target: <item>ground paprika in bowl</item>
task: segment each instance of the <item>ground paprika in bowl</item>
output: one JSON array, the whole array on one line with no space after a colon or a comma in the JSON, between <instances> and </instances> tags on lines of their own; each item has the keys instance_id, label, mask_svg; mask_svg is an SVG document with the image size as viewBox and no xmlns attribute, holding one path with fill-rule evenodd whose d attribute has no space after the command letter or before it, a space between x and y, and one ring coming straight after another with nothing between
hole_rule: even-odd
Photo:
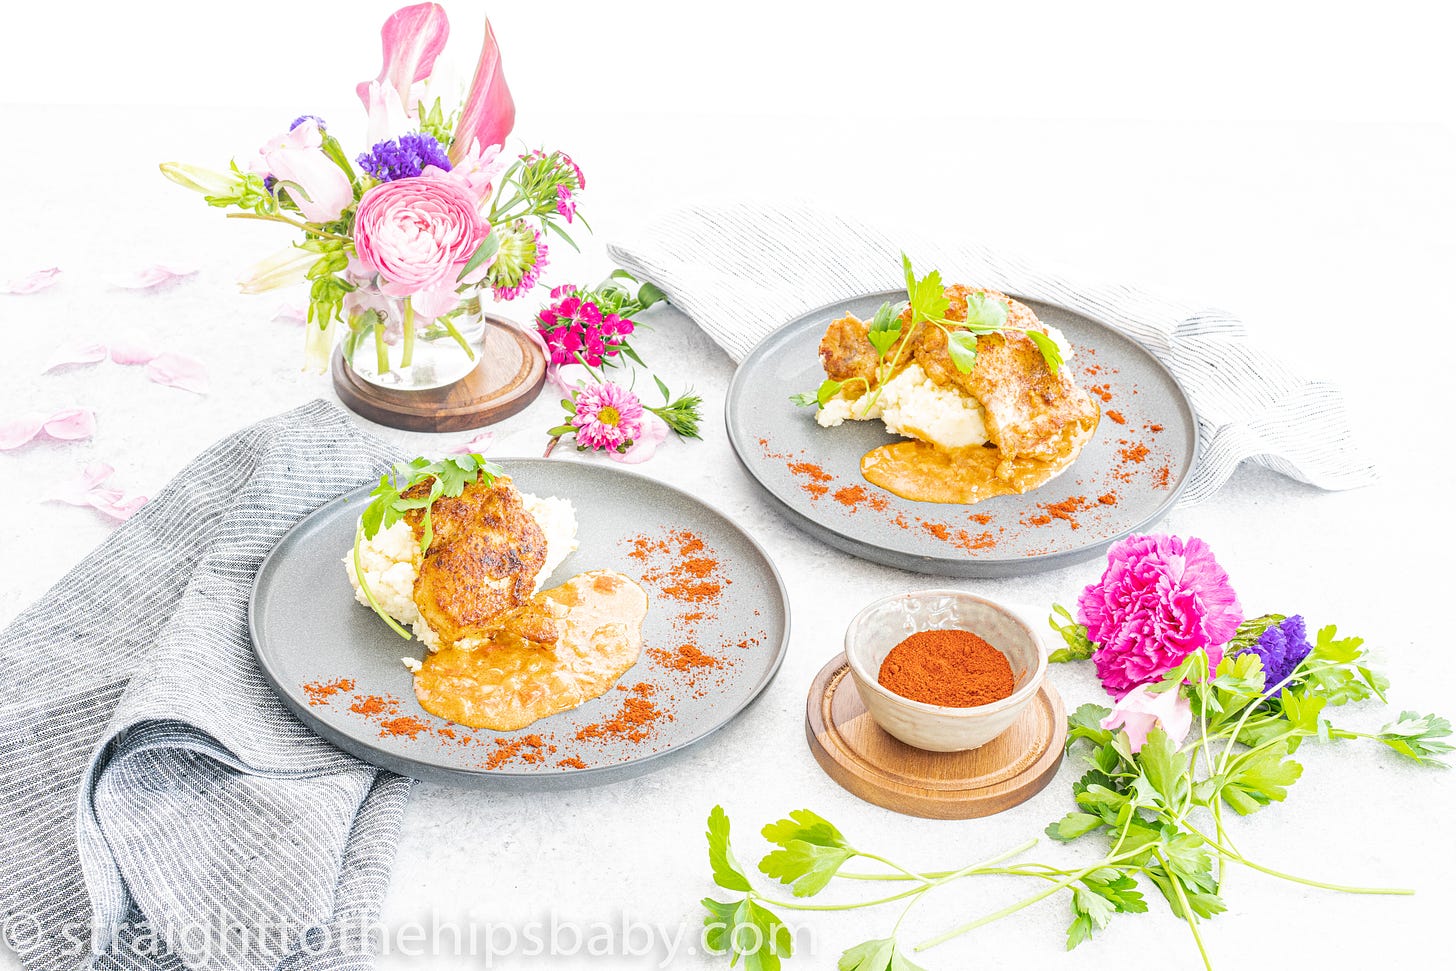
<instances>
[{"instance_id":1,"label":"ground paprika in bowl","mask_svg":"<svg viewBox=\"0 0 1456 971\"><path fill-rule=\"evenodd\" d=\"M852 679L873 720L884 730L904 743L929 751L963 751L980 747L1010 728L1041 686L1047 671L1047 650L1039 634L1013 610L962 590L936 589L889 596L869 604L849 623L844 643Z\"/></svg>"}]
</instances>

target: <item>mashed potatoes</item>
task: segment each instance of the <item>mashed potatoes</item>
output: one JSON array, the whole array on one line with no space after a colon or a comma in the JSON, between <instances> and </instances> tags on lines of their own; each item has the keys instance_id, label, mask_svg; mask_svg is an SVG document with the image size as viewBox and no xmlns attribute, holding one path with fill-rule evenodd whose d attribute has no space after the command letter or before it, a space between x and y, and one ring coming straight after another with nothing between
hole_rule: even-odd
<instances>
[{"instance_id":1,"label":"mashed potatoes","mask_svg":"<svg viewBox=\"0 0 1456 971\"><path fill-rule=\"evenodd\" d=\"M422 619L412 597L422 555L410 525L402 520L361 542L359 556L369 588L382 609L400 623L411 628L416 636L433 652L440 647L438 634ZM535 581L535 589L539 590L563 561L577 549L577 524L574 508L569 500L556 497L539 497L522 492L521 497L526 509L536 521L545 535L547 547L546 560ZM367 606L368 602L359 584L352 547L343 560L358 602Z\"/></svg>"},{"instance_id":2,"label":"mashed potatoes","mask_svg":"<svg viewBox=\"0 0 1456 971\"><path fill-rule=\"evenodd\" d=\"M913 363L904 368L883 386L879 395L862 395L854 401L839 395L831 399L816 413L816 422L825 428L839 426L846 420L867 420L882 419L887 430L892 433L929 442L943 448L952 449L984 445L989 439L985 422L985 411L978 400L966 394L959 388L934 383L919 365ZM1046 332L1060 347L1065 362L1072 359L1072 347L1058 330L1049 327ZM876 398L871 407L863 409L871 397Z\"/></svg>"}]
</instances>

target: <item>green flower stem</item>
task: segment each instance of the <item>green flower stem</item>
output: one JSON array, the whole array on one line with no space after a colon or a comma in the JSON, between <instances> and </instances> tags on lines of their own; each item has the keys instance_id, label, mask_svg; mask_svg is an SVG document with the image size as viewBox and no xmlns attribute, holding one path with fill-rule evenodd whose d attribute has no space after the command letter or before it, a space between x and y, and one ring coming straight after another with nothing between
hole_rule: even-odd
<instances>
[{"instance_id":1,"label":"green flower stem","mask_svg":"<svg viewBox=\"0 0 1456 971\"><path fill-rule=\"evenodd\" d=\"M438 318L438 322L443 325L449 334L465 352L471 361L475 360L474 352L467 342L448 316Z\"/></svg>"},{"instance_id":2,"label":"green flower stem","mask_svg":"<svg viewBox=\"0 0 1456 971\"><path fill-rule=\"evenodd\" d=\"M903 354L918 329L919 323L915 318L915 314L912 309L912 322L908 332L902 334L894 357L886 370L882 372L877 372L877 378L882 374L886 377L893 376ZM870 394L869 399L861 414L867 414L873 407L882 391L886 380L878 380L877 386Z\"/></svg>"},{"instance_id":3,"label":"green flower stem","mask_svg":"<svg viewBox=\"0 0 1456 971\"><path fill-rule=\"evenodd\" d=\"M379 320L372 327L376 354L376 366L378 374L382 376L390 370L387 345L384 340L384 324Z\"/></svg>"},{"instance_id":4,"label":"green flower stem","mask_svg":"<svg viewBox=\"0 0 1456 971\"><path fill-rule=\"evenodd\" d=\"M415 312L410 298L406 297L403 302L403 310L404 314L402 327L403 335L401 361L400 365L401 369L411 367L413 355L415 334L414 330Z\"/></svg>"},{"instance_id":5,"label":"green flower stem","mask_svg":"<svg viewBox=\"0 0 1456 971\"><path fill-rule=\"evenodd\" d=\"M1188 901L1180 879L1174 873L1160 850L1154 852L1174 889L1187 923L1200 953L1206 971L1212 971L1212 965L1198 930L1196 921Z\"/></svg>"},{"instance_id":6,"label":"green flower stem","mask_svg":"<svg viewBox=\"0 0 1456 971\"><path fill-rule=\"evenodd\" d=\"M361 548L363 537L363 525L361 521L356 528L356 532L353 550L353 561L355 569L355 575L370 607L393 629L402 637L407 640L412 639L411 634L405 630L383 609L374 596L368 585L361 557Z\"/></svg>"},{"instance_id":7,"label":"green flower stem","mask_svg":"<svg viewBox=\"0 0 1456 971\"><path fill-rule=\"evenodd\" d=\"M1210 839L1203 833L1185 824L1186 831L1200 839L1205 844L1220 850L1222 854L1251 869L1288 881L1316 888L1338 892L1363 895L1392 895L1407 896L1414 895L1415 890L1402 888L1379 888L1357 887L1327 883L1300 877L1269 868L1248 859L1229 848Z\"/></svg>"},{"instance_id":8,"label":"green flower stem","mask_svg":"<svg viewBox=\"0 0 1456 971\"><path fill-rule=\"evenodd\" d=\"M256 220L280 222L303 230L310 234L323 238L352 242L349 237L328 232L306 223L280 215L271 215L239 212L226 214L227 218L249 219Z\"/></svg>"},{"instance_id":9,"label":"green flower stem","mask_svg":"<svg viewBox=\"0 0 1456 971\"><path fill-rule=\"evenodd\" d=\"M933 883L935 878L927 874L918 874L903 867L886 858L876 854L858 851L858 855L864 858L877 861L903 874L905 879L914 879L929 884Z\"/></svg>"},{"instance_id":10,"label":"green flower stem","mask_svg":"<svg viewBox=\"0 0 1456 971\"><path fill-rule=\"evenodd\" d=\"M600 383L608 383L603 373L593 368L586 360L580 351L573 352L575 359L588 371L588 373Z\"/></svg>"},{"instance_id":11,"label":"green flower stem","mask_svg":"<svg viewBox=\"0 0 1456 971\"><path fill-rule=\"evenodd\" d=\"M900 900L925 893L934 883L911 888L891 896L869 901L838 904L807 904L770 898L756 893L751 895L762 903L787 909L806 911L841 911L872 907Z\"/></svg>"},{"instance_id":12,"label":"green flower stem","mask_svg":"<svg viewBox=\"0 0 1456 971\"><path fill-rule=\"evenodd\" d=\"M937 946L977 928L996 921L1017 912L1046 898L1073 884L1095 870L1120 862L1126 858L1131 858L1143 851L1139 849L1124 854L1110 853L1096 864L1071 873L1044 890L995 912L950 930L916 945L912 948L918 952Z\"/></svg>"}]
</instances>

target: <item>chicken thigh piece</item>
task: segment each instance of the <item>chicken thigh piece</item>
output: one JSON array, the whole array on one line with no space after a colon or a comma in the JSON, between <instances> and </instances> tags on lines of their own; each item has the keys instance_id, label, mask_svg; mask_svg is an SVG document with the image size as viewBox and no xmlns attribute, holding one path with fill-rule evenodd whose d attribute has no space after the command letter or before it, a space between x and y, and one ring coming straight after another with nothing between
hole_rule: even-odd
<instances>
[{"instance_id":1,"label":"chicken thigh piece","mask_svg":"<svg viewBox=\"0 0 1456 971\"><path fill-rule=\"evenodd\" d=\"M438 498L433 504L431 516L433 538L421 561L413 595L420 614L439 635L442 645L450 645L467 638L482 638L498 626L497 618L526 604L532 597L535 580L546 562L546 535L524 505L509 477L500 476L488 485L479 479L467 485L459 496ZM413 510L405 515L418 540L423 537L423 510ZM540 624L550 625L550 618L542 617L534 627L532 640L553 641L553 631L540 629ZM428 488L421 484L403 494L409 499L428 494Z\"/></svg>"}]
</instances>

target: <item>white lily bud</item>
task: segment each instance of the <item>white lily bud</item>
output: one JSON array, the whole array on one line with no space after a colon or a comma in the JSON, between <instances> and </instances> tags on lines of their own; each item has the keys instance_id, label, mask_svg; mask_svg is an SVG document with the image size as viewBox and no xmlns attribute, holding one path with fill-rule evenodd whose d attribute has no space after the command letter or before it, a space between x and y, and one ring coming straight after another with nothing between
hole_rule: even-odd
<instances>
[{"instance_id":1,"label":"white lily bud","mask_svg":"<svg viewBox=\"0 0 1456 971\"><path fill-rule=\"evenodd\" d=\"M319 254L296 247L289 247L257 263L246 276L238 281L243 293L258 293L304 282L309 268L320 259Z\"/></svg>"}]
</instances>

